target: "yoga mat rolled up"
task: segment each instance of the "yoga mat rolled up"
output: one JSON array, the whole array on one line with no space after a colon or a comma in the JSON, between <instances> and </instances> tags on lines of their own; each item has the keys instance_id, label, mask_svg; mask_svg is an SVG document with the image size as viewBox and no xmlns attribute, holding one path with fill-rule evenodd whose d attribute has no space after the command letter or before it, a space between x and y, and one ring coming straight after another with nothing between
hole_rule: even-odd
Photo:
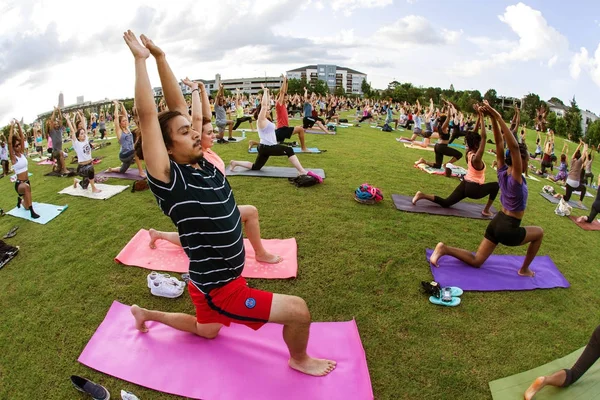
<instances>
[{"instance_id":1,"label":"yoga mat rolled up","mask_svg":"<svg viewBox=\"0 0 600 400\"><path fill-rule=\"evenodd\" d=\"M524 393L537 377L549 375L562 369L568 369L572 367L585 348L581 348L562 358L550 362L542 366L511 376L493 381L489 383L491 393L494 400L522 400ZM600 363L596 362L576 383L566 388L562 388L547 386L537 393L534 400L595 400L600 399Z\"/></svg>"},{"instance_id":2,"label":"yoga mat rolled up","mask_svg":"<svg viewBox=\"0 0 600 400\"><path fill-rule=\"evenodd\" d=\"M78 359L84 365L117 378L156 390L190 398L208 400L216 399L223 400L257 399L266 400L306 400L310 399L347 400L373 400L373 394L364 351L355 321L319 323L311 323L308 353L314 357L331 359L337 362L336 369L324 377L308 376L292 369L288 365L289 354L282 337L282 325L266 324L258 332L237 324L222 328L217 338L208 340L189 333L179 331L157 322L148 323L149 332L142 333L135 329L130 307L115 301Z\"/></svg>"},{"instance_id":3,"label":"yoga mat rolled up","mask_svg":"<svg viewBox=\"0 0 600 400\"><path fill-rule=\"evenodd\" d=\"M525 290L559 288L566 288L571 287L569 283L558 269L549 256L536 256L530 266L530 270L535 272L535 277L525 277L518 275L518 271L521 267L525 257L513 255L491 255L480 268L474 268L451 256L442 256L438 261L439 268L429 264L434 280L440 283L442 287L449 286L456 286L466 291L484 291ZM428 262L434 250L426 248L426 255Z\"/></svg>"},{"instance_id":4,"label":"yoga mat rolled up","mask_svg":"<svg viewBox=\"0 0 600 400\"><path fill-rule=\"evenodd\" d=\"M448 208L441 207L437 204L424 199L420 200L416 205L412 205L412 197L395 194L392 194L392 199L397 209L403 211L419 213L424 213L436 215L452 216L459 217L477 219L492 219L481 214L485 206L482 204L466 202L462 201ZM490 210L494 215L498 211L492 207Z\"/></svg>"}]
</instances>

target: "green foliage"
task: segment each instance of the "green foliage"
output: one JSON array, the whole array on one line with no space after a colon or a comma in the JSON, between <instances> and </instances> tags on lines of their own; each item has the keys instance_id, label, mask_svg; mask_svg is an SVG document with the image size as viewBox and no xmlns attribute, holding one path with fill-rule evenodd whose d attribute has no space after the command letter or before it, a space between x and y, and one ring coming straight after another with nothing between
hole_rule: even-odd
<instances>
[{"instance_id":1,"label":"green foliage","mask_svg":"<svg viewBox=\"0 0 600 400\"><path fill-rule=\"evenodd\" d=\"M564 106L564 105L563 101L558 98L554 97L552 97L547 101L554 104L559 104Z\"/></svg>"},{"instance_id":2,"label":"green foliage","mask_svg":"<svg viewBox=\"0 0 600 400\"><path fill-rule=\"evenodd\" d=\"M370 98L371 96L372 89L370 83L365 80L364 79L361 85L361 90L363 94L365 97Z\"/></svg>"},{"instance_id":3,"label":"green foliage","mask_svg":"<svg viewBox=\"0 0 600 400\"><path fill-rule=\"evenodd\" d=\"M488 101L491 106L494 107L498 103L497 92L495 89L488 89L484 95L484 99Z\"/></svg>"},{"instance_id":4,"label":"green foliage","mask_svg":"<svg viewBox=\"0 0 600 400\"><path fill-rule=\"evenodd\" d=\"M547 128L551 129L555 131L556 131L556 123L558 118L557 117L556 113L552 111L550 111L547 116L546 118L547 122Z\"/></svg>"},{"instance_id":5,"label":"green foliage","mask_svg":"<svg viewBox=\"0 0 600 400\"><path fill-rule=\"evenodd\" d=\"M299 79L294 78L288 80L288 88L287 93L291 95L299 94L302 95L304 94L304 87L308 88L308 84L305 78Z\"/></svg>"},{"instance_id":6,"label":"green foliage","mask_svg":"<svg viewBox=\"0 0 600 400\"><path fill-rule=\"evenodd\" d=\"M577 141L581 138L583 133L581 123L581 119L582 117L581 112L576 102L575 97L572 98L571 104L565 115L566 126L567 132L573 136L573 140Z\"/></svg>"},{"instance_id":7,"label":"green foliage","mask_svg":"<svg viewBox=\"0 0 600 400\"><path fill-rule=\"evenodd\" d=\"M542 103L540 99L539 95L533 93L529 93L523 100L522 112L528 116L530 120L535 120L536 114L536 110L539 109Z\"/></svg>"},{"instance_id":8,"label":"green foliage","mask_svg":"<svg viewBox=\"0 0 600 400\"><path fill-rule=\"evenodd\" d=\"M317 94L324 95L328 94L329 92L329 88L326 82L322 80L316 79L318 80L311 81L307 87L309 93L313 92Z\"/></svg>"},{"instance_id":9,"label":"green foliage","mask_svg":"<svg viewBox=\"0 0 600 400\"><path fill-rule=\"evenodd\" d=\"M335 96L345 96L346 94L346 92L344 88L340 86L339 86L335 88L334 93Z\"/></svg>"},{"instance_id":10,"label":"green foliage","mask_svg":"<svg viewBox=\"0 0 600 400\"><path fill-rule=\"evenodd\" d=\"M600 143L600 120L596 120L589 124L586 133L586 141L590 144L596 146Z\"/></svg>"},{"instance_id":11,"label":"green foliage","mask_svg":"<svg viewBox=\"0 0 600 400\"><path fill-rule=\"evenodd\" d=\"M567 132L567 124L564 118L557 118L556 120L556 124L555 133L558 135L562 136L566 136Z\"/></svg>"}]
</instances>

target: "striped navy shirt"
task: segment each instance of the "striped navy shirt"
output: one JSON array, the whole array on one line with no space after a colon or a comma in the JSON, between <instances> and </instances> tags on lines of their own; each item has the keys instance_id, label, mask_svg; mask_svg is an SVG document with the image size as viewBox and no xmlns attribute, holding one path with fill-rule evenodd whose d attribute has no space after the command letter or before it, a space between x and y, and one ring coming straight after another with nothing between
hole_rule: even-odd
<instances>
[{"instance_id":1,"label":"striped navy shirt","mask_svg":"<svg viewBox=\"0 0 600 400\"><path fill-rule=\"evenodd\" d=\"M200 169L170 161L170 183L166 184L147 174L150 188L157 200L159 207L177 226L182 246L190 260L189 268L190 279L200 292L207 294L213 289L220 287L240 276L244 267L245 257L241 217L230 186L223 173L204 158L199 161Z\"/></svg>"}]
</instances>

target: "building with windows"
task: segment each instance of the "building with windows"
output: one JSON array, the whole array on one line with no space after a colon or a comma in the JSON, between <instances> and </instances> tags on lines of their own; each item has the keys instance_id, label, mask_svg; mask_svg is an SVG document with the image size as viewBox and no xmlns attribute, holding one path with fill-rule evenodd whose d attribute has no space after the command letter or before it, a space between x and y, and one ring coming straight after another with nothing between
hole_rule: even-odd
<instances>
[{"instance_id":1,"label":"building with windows","mask_svg":"<svg viewBox=\"0 0 600 400\"><path fill-rule=\"evenodd\" d=\"M278 90L280 87L282 82L281 77L262 77L246 78L222 79L220 74L216 74L214 80L194 79L194 81L203 82L208 92L211 93L217 91L221 83L225 89L235 93L235 89L239 89L246 94L256 94L262 89L261 85L263 85L270 90ZM180 87L184 95L191 94L191 89L183 83L179 82ZM155 96L163 96L163 92L161 87L155 87L153 90Z\"/></svg>"},{"instance_id":2,"label":"building with windows","mask_svg":"<svg viewBox=\"0 0 600 400\"><path fill-rule=\"evenodd\" d=\"M318 64L316 65L310 65L290 70L286 72L288 79L304 79L308 82L319 80L325 81L332 92L337 88L343 88L347 94L362 94L362 82L368 79L366 74L349 68L326 64Z\"/></svg>"},{"instance_id":3,"label":"building with windows","mask_svg":"<svg viewBox=\"0 0 600 400\"><path fill-rule=\"evenodd\" d=\"M59 93L58 102L58 108L63 108L64 106L64 96L62 92Z\"/></svg>"}]
</instances>

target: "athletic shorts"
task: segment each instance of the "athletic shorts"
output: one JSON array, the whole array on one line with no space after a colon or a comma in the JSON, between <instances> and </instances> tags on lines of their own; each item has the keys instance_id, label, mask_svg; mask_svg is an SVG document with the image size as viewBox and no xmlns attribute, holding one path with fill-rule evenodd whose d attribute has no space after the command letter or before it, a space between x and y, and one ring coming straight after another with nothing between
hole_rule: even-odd
<instances>
[{"instance_id":1,"label":"athletic shorts","mask_svg":"<svg viewBox=\"0 0 600 400\"><path fill-rule=\"evenodd\" d=\"M224 132L227 125L227 123L223 121L216 121L216 125L219 133L223 133Z\"/></svg>"},{"instance_id":2,"label":"athletic shorts","mask_svg":"<svg viewBox=\"0 0 600 400\"><path fill-rule=\"evenodd\" d=\"M426 130L424 131L419 135L425 138L430 138L432 136L433 132Z\"/></svg>"},{"instance_id":3,"label":"athletic shorts","mask_svg":"<svg viewBox=\"0 0 600 400\"><path fill-rule=\"evenodd\" d=\"M59 161L62 154L63 154L62 150L59 150L53 149L51 154L53 155L50 157L58 162Z\"/></svg>"},{"instance_id":4,"label":"athletic shorts","mask_svg":"<svg viewBox=\"0 0 600 400\"><path fill-rule=\"evenodd\" d=\"M279 143L281 143L285 141L285 139L290 139L293 133L294 129L294 127L283 127L276 129L275 132L278 144Z\"/></svg>"},{"instance_id":5,"label":"athletic shorts","mask_svg":"<svg viewBox=\"0 0 600 400\"><path fill-rule=\"evenodd\" d=\"M303 128L306 129L312 128L316 122L316 120L311 117L304 117L303 120Z\"/></svg>"},{"instance_id":6,"label":"athletic shorts","mask_svg":"<svg viewBox=\"0 0 600 400\"><path fill-rule=\"evenodd\" d=\"M484 237L495 244L502 244L508 246L518 246L522 244L526 234L525 228L521 227L520 228L521 220L505 214L500 210L489 224L486 230Z\"/></svg>"},{"instance_id":7,"label":"athletic shorts","mask_svg":"<svg viewBox=\"0 0 600 400\"><path fill-rule=\"evenodd\" d=\"M18 191L18 188L21 183L23 183L28 184L31 188L31 184L29 180L21 181L17 179L15 182L15 190L20 198L24 194L20 194Z\"/></svg>"},{"instance_id":8,"label":"athletic shorts","mask_svg":"<svg viewBox=\"0 0 600 400\"><path fill-rule=\"evenodd\" d=\"M245 325L255 330L257 330L267 323L270 315L273 295L273 293L259 290L248 287L246 280L242 276L223 286L213 290L208 294L203 294L195 287L191 281L188 284L188 289L193 303L196 309L196 316L197 322L201 324L218 323L229 326L232 322Z\"/></svg>"}]
</instances>

